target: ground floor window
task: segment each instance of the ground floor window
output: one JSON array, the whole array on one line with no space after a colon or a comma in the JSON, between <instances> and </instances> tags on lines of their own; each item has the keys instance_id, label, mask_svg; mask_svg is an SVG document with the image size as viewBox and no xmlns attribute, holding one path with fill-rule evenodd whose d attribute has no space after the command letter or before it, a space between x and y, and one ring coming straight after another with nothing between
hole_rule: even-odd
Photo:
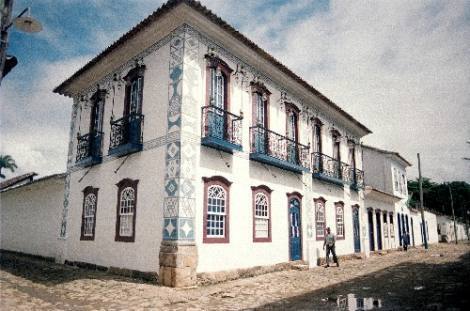
<instances>
[{"instance_id":1,"label":"ground floor window","mask_svg":"<svg viewBox=\"0 0 470 311\"><path fill-rule=\"evenodd\" d=\"M256 187L252 187L253 205L253 242L271 242L271 202L270 197L271 193L271 189L265 186L260 186Z\"/></svg>"},{"instance_id":2,"label":"ground floor window","mask_svg":"<svg viewBox=\"0 0 470 311\"><path fill-rule=\"evenodd\" d=\"M122 180L117 184L118 188L118 199L117 210L116 229L116 233L115 240L125 242L135 242L137 200L137 188L138 180L132 180L127 178Z\"/></svg>"},{"instance_id":3,"label":"ground floor window","mask_svg":"<svg viewBox=\"0 0 470 311\"><path fill-rule=\"evenodd\" d=\"M316 236L316 240L320 240L324 239L325 235L326 226L325 207L326 200L324 198L320 197L320 198L314 200L315 210L315 214Z\"/></svg>"},{"instance_id":4,"label":"ground floor window","mask_svg":"<svg viewBox=\"0 0 470 311\"><path fill-rule=\"evenodd\" d=\"M94 188L89 186L83 190L84 196L82 216L81 235L81 240L94 240L96 221L96 213L98 192L98 188Z\"/></svg>"},{"instance_id":5,"label":"ground floor window","mask_svg":"<svg viewBox=\"0 0 470 311\"><path fill-rule=\"evenodd\" d=\"M335 203L336 217L336 234L338 239L344 239L345 234L344 225L344 203L340 201Z\"/></svg>"},{"instance_id":6,"label":"ground floor window","mask_svg":"<svg viewBox=\"0 0 470 311\"><path fill-rule=\"evenodd\" d=\"M229 191L231 183L223 177L219 176L215 176L210 178L203 178L204 182L204 224L203 239L204 243L229 243Z\"/></svg>"}]
</instances>

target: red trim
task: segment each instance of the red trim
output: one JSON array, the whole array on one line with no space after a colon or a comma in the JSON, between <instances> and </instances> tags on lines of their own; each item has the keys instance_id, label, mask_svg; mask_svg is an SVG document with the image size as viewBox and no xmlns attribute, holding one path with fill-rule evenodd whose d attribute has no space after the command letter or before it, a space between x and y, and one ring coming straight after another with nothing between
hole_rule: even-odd
<instances>
[{"instance_id":1,"label":"red trim","mask_svg":"<svg viewBox=\"0 0 470 311\"><path fill-rule=\"evenodd\" d=\"M336 232L336 236L337 240L344 240L345 238L345 227L344 202L340 201L336 202L335 201L334 207L335 205L335 216ZM337 211L337 207L338 207L340 206L342 207L343 221L343 235L341 236L338 235L338 230Z\"/></svg>"},{"instance_id":2,"label":"red trim","mask_svg":"<svg viewBox=\"0 0 470 311\"><path fill-rule=\"evenodd\" d=\"M221 176L214 176L212 177L203 177L204 185L204 191L203 214L203 243L229 243L230 241L229 236L230 238L230 225L230 187L232 183L225 178ZM212 237L207 237L207 210L208 188L213 185L217 185L222 187L226 192L226 204L225 209L226 213L225 220L225 236L220 238Z\"/></svg>"},{"instance_id":3,"label":"red trim","mask_svg":"<svg viewBox=\"0 0 470 311\"><path fill-rule=\"evenodd\" d=\"M295 132L295 142L298 143L299 141L299 121L300 109L292 103L285 103L286 119L286 127L285 125L286 131L286 137L289 137L287 136L288 130L288 122L289 112L290 112L294 113L296 117Z\"/></svg>"},{"instance_id":4,"label":"red trim","mask_svg":"<svg viewBox=\"0 0 470 311\"><path fill-rule=\"evenodd\" d=\"M140 107L136 107L137 109L136 113L141 113L143 108L143 101L144 79L144 72L147 66L143 65L137 65L135 68L131 69L123 79L126 83L125 84L125 90L124 107L123 116L126 116L130 114L130 87L133 81L140 78L142 79L141 86L141 91L138 95L140 98Z\"/></svg>"},{"instance_id":5,"label":"red trim","mask_svg":"<svg viewBox=\"0 0 470 311\"><path fill-rule=\"evenodd\" d=\"M269 117L270 97L271 93L263 83L259 82L252 82L250 83L252 95L252 126L256 126L256 119L257 121L256 115L257 111L256 106L257 108L257 103L255 94L258 94L262 96L263 93L265 93L267 98L266 101L263 102L264 106L264 124L262 125L265 129L269 129Z\"/></svg>"},{"instance_id":6,"label":"red trim","mask_svg":"<svg viewBox=\"0 0 470 311\"><path fill-rule=\"evenodd\" d=\"M213 67L215 69L219 68L224 76L224 106L223 110L230 111L230 97L231 89L230 78L233 71L228 65L228 64L221 59L217 57L209 55L206 55L207 64L206 69L206 102L205 100L207 106L211 105L210 101L211 91L211 76L210 71Z\"/></svg>"},{"instance_id":7,"label":"red trim","mask_svg":"<svg viewBox=\"0 0 470 311\"><path fill-rule=\"evenodd\" d=\"M117 197L116 220L116 224L115 241L122 242L134 242L136 233L136 221L137 203L138 195L137 186L140 180L132 180L128 178L125 178L115 185L118 187ZM128 187L134 188L135 194L134 209L133 220L133 231L132 236L120 236L120 219L119 215L120 205L120 199L122 191Z\"/></svg>"},{"instance_id":8,"label":"red trim","mask_svg":"<svg viewBox=\"0 0 470 311\"><path fill-rule=\"evenodd\" d=\"M272 226L271 203L271 194L272 190L268 187L264 185L261 185L257 186L253 186L251 187L252 191L252 207L253 215L252 220L253 218L252 227L253 232L252 236L253 238L253 242L272 242ZM257 193L261 193L265 194L268 199L268 216L269 214L268 223L268 237L266 238L257 238L255 235L255 226L256 204L256 195Z\"/></svg>"},{"instance_id":9,"label":"red trim","mask_svg":"<svg viewBox=\"0 0 470 311\"><path fill-rule=\"evenodd\" d=\"M326 202L327 200L321 196L317 198L312 199L314 200L315 216L315 231L316 241L323 241L326 234L326 227L327 229L326 222ZM318 237L316 228L317 226L317 203L318 203L321 202L323 203L324 211L324 234L323 236L319 236Z\"/></svg>"},{"instance_id":10,"label":"red trim","mask_svg":"<svg viewBox=\"0 0 470 311\"><path fill-rule=\"evenodd\" d=\"M82 190L83 194L82 219L80 240L84 240L93 241L95 236L96 221L96 217L98 202L98 192L99 188L93 188L92 186L88 186ZM90 194L94 194L96 197L95 207L94 212L94 220L93 224L92 235L90 236L85 236L84 233L84 219L85 205L85 201L86 197Z\"/></svg>"},{"instance_id":11,"label":"red trim","mask_svg":"<svg viewBox=\"0 0 470 311\"><path fill-rule=\"evenodd\" d=\"M289 260L291 260L290 251L291 246L290 243L290 226L291 228L290 219L290 215L289 211L290 207L290 202L291 200L296 198L299 202L299 210L300 228L299 232L300 236L300 247L301 259L303 259L303 236L302 232L303 228L302 223L303 225L302 216L302 198L303 196L299 193L295 191L290 193L286 193L287 197L287 214L288 224L287 231L289 243L288 252L288 256Z\"/></svg>"}]
</instances>

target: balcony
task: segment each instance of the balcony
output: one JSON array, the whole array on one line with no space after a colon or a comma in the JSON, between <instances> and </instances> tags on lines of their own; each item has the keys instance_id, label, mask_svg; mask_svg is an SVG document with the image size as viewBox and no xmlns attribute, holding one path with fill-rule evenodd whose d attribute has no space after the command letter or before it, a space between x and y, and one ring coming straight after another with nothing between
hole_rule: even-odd
<instances>
[{"instance_id":1,"label":"balcony","mask_svg":"<svg viewBox=\"0 0 470 311\"><path fill-rule=\"evenodd\" d=\"M364 172L361 170L353 168L352 167L350 171L351 177L351 187L352 189L357 191L358 190L364 188Z\"/></svg>"},{"instance_id":2,"label":"balcony","mask_svg":"<svg viewBox=\"0 0 470 311\"><path fill-rule=\"evenodd\" d=\"M141 151L143 146L142 128L143 126L144 116L140 114L132 114L111 122L111 131L110 140L109 155L118 157L136 152Z\"/></svg>"},{"instance_id":3,"label":"balcony","mask_svg":"<svg viewBox=\"0 0 470 311\"><path fill-rule=\"evenodd\" d=\"M286 137L264 128L260 126L250 127L251 147L250 159L297 173L301 173L309 170L310 165L308 159L309 147L298 143Z\"/></svg>"},{"instance_id":4,"label":"balcony","mask_svg":"<svg viewBox=\"0 0 470 311\"><path fill-rule=\"evenodd\" d=\"M238 116L215 106L206 106L202 108L202 135L201 144L210 147L224 151L229 153L233 153L233 151L242 151L242 116Z\"/></svg>"},{"instance_id":5,"label":"balcony","mask_svg":"<svg viewBox=\"0 0 470 311\"><path fill-rule=\"evenodd\" d=\"M101 163L102 159L101 147L102 143L103 132L92 132L85 135L77 136L77 148L75 165L82 167L86 167L97 164Z\"/></svg>"},{"instance_id":6,"label":"balcony","mask_svg":"<svg viewBox=\"0 0 470 311\"><path fill-rule=\"evenodd\" d=\"M350 184L352 176L351 171L349 165L345 163L324 154L315 151L312 155L312 163L313 177L322 180L336 184L341 186L345 184Z\"/></svg>"}]
</instances>

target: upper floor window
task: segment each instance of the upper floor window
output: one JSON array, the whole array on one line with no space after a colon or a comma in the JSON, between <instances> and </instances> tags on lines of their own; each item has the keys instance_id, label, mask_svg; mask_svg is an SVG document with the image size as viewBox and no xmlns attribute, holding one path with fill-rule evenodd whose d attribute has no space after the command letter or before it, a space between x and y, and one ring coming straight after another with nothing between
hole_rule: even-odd
<instances>
[{"instance_id":1,"label":"upper floor window","mask_svg":"<svg viewBox=\"0 0 470 311\"><path fill-rule=\"evenodd\" d=\"M229 190L231 183L226 178L219 176L208 178L203 178L204 182L204 226L203 239L204 243L229 243Z\"/></svg>"},{"instance_id":2,"label":"upper floor window","mask_svg":"<svg viewBox=\"0 0 470 311\"><path fill-rule=\"evenodd\" d=\"M340 239L344 239L345 234L344 221L344 203L340 201L335 203L336 217L336 230L337 238Z\"/></svg>"},{"instance_id":3,"label":"upper floor window","mask_svg":"<svg viewBox=\"0 0 470 311\"><path fill-rule=\"evenodd\" d=\"M340 137L341 137L338 131L334 130L332 132L332 144L333 142L332 151L333 151L332 155L334 159L339 161L341 160L340 153Z\"/></svg>"},{"instance_id":4,"label":"upper floor window","mask_svg":"<svg viewBox=\"0 0 470 311\"><path fill-rule=\"evenodd\" d=\"M269 91L262 83L258 82L251 82L253 107L252 110L252 126L260 126L264 128L268 128L268 117L269 97L271 93Z\"/></svg>"},{"instance_id":5,"label":"upper floor window","mask_svg":"<svg viewBox=\"0 0 470 311\"><path fill-rule=\"evenodd\" d=\"M118 188L117 218L116 221L116 232L115 241L134 242L135 238L136 217L137 197L137 188L138 180L124 179L117 184Z\"/></svg>"},{"instance_id":6,"label":"upper floor window","mask_svg":"<svg viewBox=\"0 0 470 311\"><path fill-rule=\"evenodd\" d=\"M106 90L102 90L100 89L91 97L92 105L90 119L90 128L89 132L92 133L98 133L102 131L103 116L104 106L106 94Z\"/></svg>"},{"instance_id":7,"label":"upper floor window","mask_svg":"<svg viewBox=\"0 0 470 311\"><path fill-rule=\"evenodd\" d=\"M126 85L125 101L124 110L124 116L133 115L142 113L143 93L144 73L145 69L145 65L138 65L128 72L128 73L124 78Z\"/></svg>"},{"instance_id":8,"label":"upper floor window","mask_svg":"<svg viewBox=\"0 0 470 311\"><path fill-rule=\"evenodd\" d=\"M298 108L291 104L286 104L286 116L287 120L286 125L286 137L296 142L298 141L298 126L299 112L300 112Z\"/></svg>"},{"instance_id":9,"label":"upper floor window","mask_svg":"<svg viewBox=\"0 0 470 311\"><path fill-rule=\"evenodd\" d=\"M320 240L324 239L325 235L326 225L325 204L326 200L321 197L317 199L314 199L315 209L315 213L316 235L316 240Z\"/></svg>"},{"instance_id":10,"label":"upper floor window","mask_svg":"<svg viewBox=\"0 0 470 311\"><path fill-rule=\"evenodd\" d=\"M312 138L313 144L312 143L313 150L311 151L315 152L320 153L322 152L321 131L322 124L321 121L319 119L314 119L313 122L313 140Z\"/></svg>"},{"instance_id":11,"label":"upper floor window","mask_svg":"<svg viewBox=\"0 0 470 311\"><path fill-rule=\"evenodd\" d=\"M81 236L80 240L94 240L95 233L96 219L97 198L98 194L98 188L94 188L88 185L83 191L84 197L82 215Z\"/></svg>"},{"instance_id":12,"label":"upper floor window","mask_svg":"<svg viewBox=\"0 0 470 311\"><path fill-rule=\"evenodd\" d=\"M351 168L355 169L356 167L356 163L355 150L356 152L355 143L352 141L348 141L348 163Z\"/></svg>"},{"instance_id":13,"label":"upper floor window","mask_svg":"<svg viewBox=\"0 0 470 311\"><path fill-rule=\"evenodd\" d=\"M395 168L393 168L393 172L394 186L394 190L398 192L399 192L399 181L398 170Z\"/></svg>"},{"instance_id":14,"label":"upper floor window","mask_svg":"<svg viewBox=\"0 0 470 311\"><path fill-rule=\"evenodd\" d=\"M206 55L207 63L207 83L208 105L214 106L223 110L229 110L229 98L230 92L229 87L230 79L230 75L232 71L229 67L224 61L219 58L210 55Z\"/></svg>"},{"instance_id":15,"label":"upper floor window","mask_svg":"<svg viewBox=\"0 0 470 311\"><path fill-rule=\"evenodd\" d=\"M265 186L259 186L257 187L252 187L253 195L253 216L253 242L271 242L271 206L270 197L272 190Z\"/></svg>"}]
</instances>

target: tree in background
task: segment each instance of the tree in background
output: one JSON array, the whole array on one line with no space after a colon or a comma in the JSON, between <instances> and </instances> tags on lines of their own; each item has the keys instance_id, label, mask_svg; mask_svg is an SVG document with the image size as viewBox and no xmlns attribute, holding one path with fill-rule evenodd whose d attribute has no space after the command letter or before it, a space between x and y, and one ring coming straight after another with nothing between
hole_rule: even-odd
<instances>
[{"instance_id":1,"label":"tree in background","mask_svg":"<svg viewBox=\"0 0 470 311\"><path fill-rule=\"evenodd\" d=\"M467 209L470 209L470 183L460 181L456 181L449 183L437 183L433 182L428 178L423 178L423 198L425 207L438 213L451 216L452 212L450 203L449 184L452 191L455 215L462 220L467 216ZM411 195L410 202L410 206L419 206L419 184L418 179L408 181L408 191Z\"/></svg>"},{"instance_id":2,"label":"tree in background","mask_svg":"<svg viewBox=\"0 0 470 311\"><path fill-rule=\"evenodd\" d=\"M6 176L1 173L2 169L8 169L12 172L14 172L17 167L17 166L14 159L9 155L0 155L0 178L4 179L5 177Z\"/></svg>"}]
</instances>

